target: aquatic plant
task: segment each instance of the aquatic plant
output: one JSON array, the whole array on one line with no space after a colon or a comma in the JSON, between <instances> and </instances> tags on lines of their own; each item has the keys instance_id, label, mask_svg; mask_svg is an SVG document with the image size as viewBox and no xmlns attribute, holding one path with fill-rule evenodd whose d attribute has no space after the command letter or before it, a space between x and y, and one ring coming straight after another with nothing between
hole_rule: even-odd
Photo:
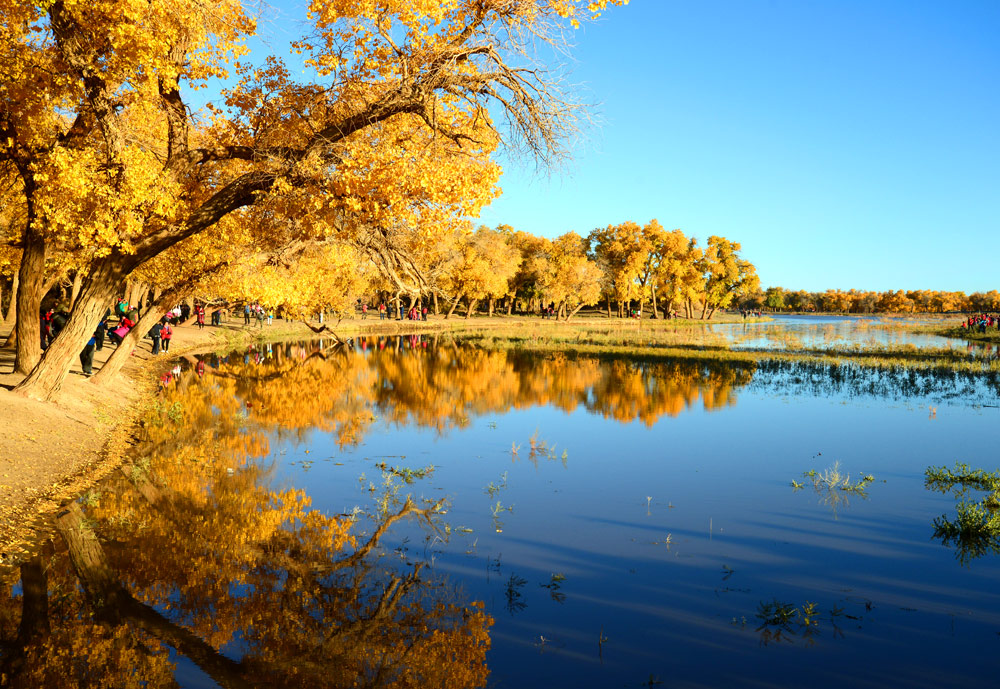
<instances>
[{"instance_id":1,"label":"aquatic plant","mask_svg":"<svg viewBox=\"0 0 1000 689\"><path fill-rule=\"evenodd\" d=\"M933 519L933 538L941 540L943 546L955 546L957 559L966 567L973 560L986 555L1000 553L1000 470L991 472L980 469L974 469L966 463L957 463L953 469L943 467L929 467L925 472L925 488L943 493L951 492L955 498L960 500L956 506L956 515L953 520L946 515ZM965 498L972 490L985 491L986 495L979 501Z\"/></svg>"},{"instance_id":2,"label":"aquatic plant","mask_svg":"<svg viewBox=\"0 0 1000 689\"><path fill-rule=\"evenodd\" d=\"M413 469L406 467L389 467L385 462L375 464L383 473L387 473L402 479L407 484L412 484L415 480L424 478L432 473L435 469L434 465L429 465L421 469Z\"/></svg>"},{"instance_id":3,"label":"aquatic plant","mask_svg":"<svg viewBox=\"0 0 1000 689\"><path fill-rule=\"evenodd\" d=\"M850 475L841 472L839 460L834 464L821 472L813 469L803 473L804 477L810 480L815 491L820 497L822 502L830 506L835 515L838 508L842 506L849 506L849 495L855 495L867 499L866 488L876 479L870 474L864 474L856 481L852 483ZM794 491L802 489L805 485L793 479L791 483Z\"/></svg>"},{"instance_id":4,"label":"aquatic plant","mask_svg":"<svg viewBox=\"0 0 1000 689\"><path fill-rule=\"evenodd\" d=\"M501 476L501 480L499 484L497 484L491 481L483 490L489 495L491 499L501 490L506 489L507 485L507 478L508 474L505 470Z\"/></svg>"}]
</instances>

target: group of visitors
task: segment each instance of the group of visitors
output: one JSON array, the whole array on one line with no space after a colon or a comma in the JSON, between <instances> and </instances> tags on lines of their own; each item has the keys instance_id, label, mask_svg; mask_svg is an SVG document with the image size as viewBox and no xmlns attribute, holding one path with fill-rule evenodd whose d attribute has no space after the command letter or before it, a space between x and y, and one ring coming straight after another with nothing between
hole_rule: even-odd
<instances>
[{"instance_id":1,"label":"group of visitors","mask_svg":"<svg viewBox=\"0 0 1000 689\"><path fill-rule=\"evenodd\" d=\"M257 326L262 328L266 318L268 326L273 323L273 311L265 309L261 304L255 301L245 303L243 308L244 316L244 325L247 326L251 325L251 319L255 319Z\"/></svg>"},{"instance_id":2,"label":"group of visitors","mask_svg":"<svg viewBox=\"0 0 1000 689\"><path fill-rule=\"evenodd\" d=\"M415 304L408 309L400 302L398 309L398 320L406 320L427 321L428 309L426 305L421 307ZM385 320L390 317L385 302L380 302L377 307L380 320ZM367 318L368 307L367 303L362 302L360 305L361 316L363 320Z\"/></svg>"},{"instance_id":3,"label":"group of visitors","mask_svg":"<svg viewBox=\"0 0 1000 689\"><path fill-rule=\"evenodd\" d=\"M970 316L959 326L969 330L977 329L979 333L986 333L989 328L996 328L1000 331L1000 317L996 314L981 313L976 315Z\"/></svg>"}]
</instances>

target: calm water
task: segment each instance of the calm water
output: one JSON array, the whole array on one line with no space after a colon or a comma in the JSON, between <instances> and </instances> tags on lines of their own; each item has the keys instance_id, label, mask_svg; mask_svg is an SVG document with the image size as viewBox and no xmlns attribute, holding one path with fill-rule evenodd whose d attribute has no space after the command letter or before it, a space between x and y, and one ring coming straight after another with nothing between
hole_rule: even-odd
<instances>
[{"instance_id":1,"label":"calm water","mask_svg":"<svg viewBox=\"0 0 1000 689\"><path fill-rule=\"evenodd\" d=\"M409 337L359 340L354 348L286 345L185 361L169 376L136 450L137 464L63 514L53 537L35 560L9 575L0 621L4 670L13 686L125 686L126 676L155 686L644 687L996 686L1000 637L1000 564L993 542L945 542L935 534L935 518L956 518L956 496L925 488L925 469L964 461L991 471L1000 466L1000 398L996 379L777 364L739 367L547 356L483 350L448 340ZM803 474L836 466L854 482L871 475L861 493L826 489Z\"/></svg>"},{"instance_id":2,"label":"calm water","mask_svg":"<svg viewBox=\"0 0 1000 689\"><path fill-rule=\"evenodd\" d=\"M978 355L995 355L994 345L972 342L925 333L909 332L899 326L910 325L958 325L960 318L956 317L946 321L916 317L910 318L887 318L876 316L814 316L769 314L771 320L757 323L721 323L708 326L708 331L724 337L733 347L740 348L771 349L822 348L849 346L875 347L879 346L960 347Z\"/></svg>"}]
</instances>

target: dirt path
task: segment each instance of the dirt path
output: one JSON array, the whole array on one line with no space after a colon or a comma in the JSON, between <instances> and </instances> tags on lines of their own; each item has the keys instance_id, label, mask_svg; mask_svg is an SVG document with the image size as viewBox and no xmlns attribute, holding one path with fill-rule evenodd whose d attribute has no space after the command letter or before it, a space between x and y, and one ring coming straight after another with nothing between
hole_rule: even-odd
<instances>
[{"instance_id":1,"label":"dirt path","mask_svg":"<svg viewBox=\"0 0 1000 689\"><path fill-rule=\"evenodd\" d=\"M128 450L134 424L144 409L143 400L151 399L156 385L155 369L169 362L168 357L151 355L151 340L143 338L113 386L98 386L84 376L77 359L55 400L48 403L28 399L9 392L23 377L13 373L13 350L0 349L0 564L15 561L25 552L21 540L47 520L42 518L63 503L77 496L117 467ZM256 337L260 333L243 330L241 319L217 328L184 325L176 327L170 356ZM95 372L115 350L107 340L104 349L95 353L94 368ZM269 335L280 330L292 336L297 332L309 332L305 325L294 329L276 324L265 330ZM6 341L10 326L0 326L0 342Z\"/></svg>"}]
</instances>

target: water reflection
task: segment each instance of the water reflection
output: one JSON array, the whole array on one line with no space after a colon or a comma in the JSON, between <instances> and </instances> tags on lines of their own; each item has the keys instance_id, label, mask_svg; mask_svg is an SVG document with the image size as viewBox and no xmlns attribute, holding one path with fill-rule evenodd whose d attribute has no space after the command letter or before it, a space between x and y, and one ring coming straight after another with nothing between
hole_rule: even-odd
<instances>
[{"instance_id":1,"label":"water reflection","mask_svg":"<svg viewBox=\"0 0 1000 689\"><path fill-rule=\"evenodd\" d=\"M341 687L484 686L488 672L484 661L492 618L416 565L377 548L379 542L396 522L417 519L432 533L440 529L444 502L418 504L388 475L369 510L331 516L312 509L304 491L272 489L263 429L243 412L244 401L226 393L246 384L254 389L254 414L273 423L285 422L288 402L268 404L267 388L230 377L245 363L238 360L228 368L219 360L213 385L193 384L201 373L197 362L168 383L161 401L146 420L139 461L96 491L67 506L55 520L55 534L38 555L5 578L6 593L0 606L3 684L16 687L173 686L177 660L182 657L220 686ZM330 418L332 405L316 404L315 419ZM303 412L289 422L309 423Z\"/></svg>"},{"instance_id":2,"label":"water reflection","mask_svg":"<svg viewBox=\"0 0 1000 689\"><path fill-rule=\"evenodd\" d=\"M928 400L934 402L957 400L990 405L1000 402L1000 376L946 370L872 369L860 366L777 361L752 363L573 356L480 348L449 339L415 336L359 338L346 347L323 342L260 346L238 354L215 355L183 362L163 384L186 386L188 380L179 375L181 367L211 380L212 385L202 392L213 397L197 403L227 416L251 420L280 434L301 434L313 428L335 434L341 446L357 445L377 418L398 425L414 425L442 432L467 426L473 417L546 406L569 412L581 409L620 422L638 421L647 426L692 409L717 410L736 405L738 392L746 388L781 395Z\"/></svg>"},{"instance_id":3,"label":"water reflection","mask_svg":"<svg viewBox=\"0 0 1000 689\"><path fill-rule=\"evenodd\" d=\"M946 401L967 406L997 402L996 381L983 375L770 362L755 365L535 354L476 348L455 340L412 337L358 339L346 347L325 342L258 346L236 353L184 359L164 375L156 408L145 424L136 465L60 515L54 538L31 560L5 578L0 620L4 682L16 686L158 686L216 684L223 686L613 686L675 671L687 685L727 686L772 661L757 645L835 639L854 645L844 653L883 653L927 638L962 649L940 626L951 608L979 610L976 632L996 625L998 604L989 589L955 575L963 570L944 552L944 567L928 560L930 521L949 506L918 513L903 460L886 462L885 437L913 453L932 436L912 433L953 422L959 413L932 420L906 409L813 402L816 397ZM818 450L878 476L878 491L833 520L788 490L787 481L809 467L808 453ZM505 414L544 406L590 414L551 421L533 435L534 415ZM434 473L392 457L429 448ZM298 471L322 451L335 455L306 475ZM406 499L411 490L440 490L432 503ZM206 677L181 681L176 670L194 666ZM676 666L662 660L662 647L676 648ZM838 443L846 428L857 434L854 445ZM724 644L732 672L716 661ZM496 414L498 423L473 423L476 417ZM802 395L803 404L784 405L788 395ZM360 484L360 471L383 473ZM563 449L575 433L572 461ZM920 606L920 624L905 620ZM817 474L829 464L813 457ZM475 592L462 595L451 580Z\"/></svg>"}]
</instances>

